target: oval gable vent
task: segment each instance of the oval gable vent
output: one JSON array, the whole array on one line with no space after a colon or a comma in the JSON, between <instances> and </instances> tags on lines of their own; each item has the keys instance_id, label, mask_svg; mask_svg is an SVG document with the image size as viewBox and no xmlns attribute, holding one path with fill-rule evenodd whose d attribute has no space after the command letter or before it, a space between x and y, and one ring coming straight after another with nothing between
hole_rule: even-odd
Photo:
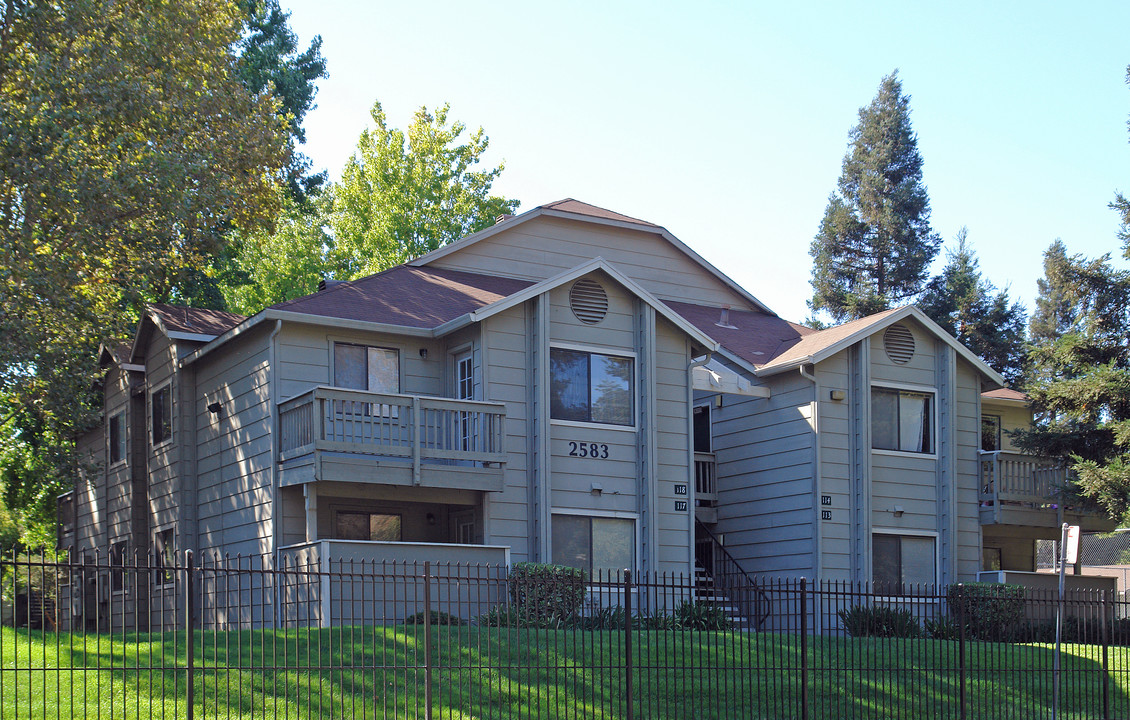
<instances>
[{"instance_id":1,"label":"oval gable vent","mask_svg":"<svg viewBox=\"0 0 1130 720\"><path fill-rule=\"evenodd\" d=\"M606 317L608 309L608 295L601 285L591 279L583 278L572 284L569 295L571 311L584 324L596 324L600 322Z\"/></svg>"},{"instance_id":2,"label":"oval gable vent","mask_svg":"<svg viewBox=\"0 0 1130 720\"><path fill-rule=\"evenodd\" d=\"M898 324L888 327L883 336L884 349L889 359L896 364L905 364L909 362L915 353L915 343L913 335L907 327Z\"/></svg>"}]
</instances>

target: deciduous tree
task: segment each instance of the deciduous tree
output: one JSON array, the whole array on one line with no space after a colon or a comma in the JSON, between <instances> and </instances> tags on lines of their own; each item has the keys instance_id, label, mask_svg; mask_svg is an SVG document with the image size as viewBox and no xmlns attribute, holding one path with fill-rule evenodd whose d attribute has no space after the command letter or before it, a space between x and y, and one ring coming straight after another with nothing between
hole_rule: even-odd
<instances>
[{"instance_id":1,"label":"deciduous tree","mask_svg":"<svg viewBox=\"0 0 1130 720\"><path fill-rule=\"evenodd\" d=\"M154 3L141 0L70 0L58 4L10 0L0 5L0 248L0 421L6 421L3 444L36 442L56 448L70 441L88 418L98 340L125 332L135 319L136 304L145 297L166 297L190 274L202 270L233 228L253 229L273 217L286 156L285 129L270 95L252 96L236 78L233 50L242 22L236 7L224 0L199 0L189 3ZM54 493L70 479L63 454L47 471L4 473L9 498L27 498L11 484L36 485L37 508L12 508L49 517Z\"/></svg>"},{"instance_id":2,"label":"deciduous tree","mask_svg":"<svg viewBox=\"0 0 1130 720\"><path fill-rule=\"evenodd\" d=\"M490 143L482 127L465 135L466 125L449 119L448 104L433 112L421 106L406 133L389 126L383 109L378 101L371 110L374 126L361 134L355 153L345 166L341 181L333 186L332 211L329 218L334 244L334 274L341 279L351 279L381 271L493 224L499 215L513 213L519 202L489 194L493 183L503 171L503 166L475 171Z\"/></svg>"},{"instance_id":3,"label":"deciduous tree","mask_svg":"<svg viewBox=\"0 0 1130 720\"><path fill-rule=\"evenodd\" d=\"M928 276L928 267L940 248L941 239L931 228L929 202L922 175L922 161L910 120L909 96L904 94L896 72L884 78L872 103L859 111L859 123L849 132L850 146L844 160L837 191L832 194L810 251L814 261L812 283L814 294L808 305L815 311L825 311L838 322L862 317L910 300L920 292Z\"/></svg>"}]
</instances>

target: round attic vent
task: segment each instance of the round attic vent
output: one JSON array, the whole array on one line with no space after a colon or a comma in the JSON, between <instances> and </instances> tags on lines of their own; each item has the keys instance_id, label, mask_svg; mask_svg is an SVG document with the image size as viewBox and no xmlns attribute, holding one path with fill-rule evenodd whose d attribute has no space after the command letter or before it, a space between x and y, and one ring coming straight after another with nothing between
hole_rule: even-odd
<instances>
[{"instance_id":1,"label":"round attic vent","mask_svg":"<svg viewBox=\"0 0 1130 720\"><path fill-rule=\"evenodd\" d=\"M898 324L888 327L883 336L884 349L889 359L896 364L905 364L909 362L915 353L915 343L913 335L907 327Z\"/></svg>"},{"instance_id":2,"label":"round attic vent","mask_svg":"<svg viewBox=\"0 0 1130 720\"><path fill-rule=\"evenodd\" d=\"M569 292L570 308L577 319L586 324L596 324L602 321L608 313L608 295L601 285L591 279L583 278L573 284Z\"/></svg>"}]
</instances>

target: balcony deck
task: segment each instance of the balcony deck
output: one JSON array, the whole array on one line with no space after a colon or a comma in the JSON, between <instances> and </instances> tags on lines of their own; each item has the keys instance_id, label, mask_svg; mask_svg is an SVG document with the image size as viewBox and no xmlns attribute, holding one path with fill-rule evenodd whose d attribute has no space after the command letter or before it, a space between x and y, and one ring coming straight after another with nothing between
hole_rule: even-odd
<instances>
[{"instance_id":1,"label":"balcony deck","mask_svg":"<svg viewBox=\"0 0 1130 720\"><path fill-rule=\"evenodd\" d=\"M283 486L319 481L359 482L395 485L499 491L503 489L505 406L501 404L414 395L376 393L327 387L318 387L279 404L280 442L280 481Z\"/></svg>"},{"instance_id":2,"label":"balcony deck","mask_svg":"<svg viewBox=\"0 0 1130 720\"><path fill-rule=\"evenodd\" d=\"M981 451L980 456L980 521L982 525L1009 525L1058 530L1062 523L1078 525L1085 531L1110 532L1117 524L1101 513L1087 508L1064 504L1058 496L1060 489L1067 484L1067 469L1048 459L1002 451Z\"/></svg>"}]
</instances>

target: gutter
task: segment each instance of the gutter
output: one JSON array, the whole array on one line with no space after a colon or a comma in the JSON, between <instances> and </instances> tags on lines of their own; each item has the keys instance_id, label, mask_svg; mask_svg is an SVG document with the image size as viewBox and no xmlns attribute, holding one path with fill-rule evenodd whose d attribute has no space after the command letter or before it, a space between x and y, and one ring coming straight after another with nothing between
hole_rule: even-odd
<instances>
[{"instance_id":1,"label":"gutter","mask_svg":"<svg viewBox=\"0 0 1130 720\"><path fill-rule=\"evenodd\" d=\"M820 517L820 506L819 501L821 489L822 466L821 459L821 439L819 431L820 399L820 384L814 373L815 365L806 366L812 368L811 372L802 364L798 369L801 376L813 383L814 396L811 404L812 410L813 458L812 501L814 510L813 523L813 566L815 578L818 582L822 575L822 527Z\"/></svg>"}]
</instances>

